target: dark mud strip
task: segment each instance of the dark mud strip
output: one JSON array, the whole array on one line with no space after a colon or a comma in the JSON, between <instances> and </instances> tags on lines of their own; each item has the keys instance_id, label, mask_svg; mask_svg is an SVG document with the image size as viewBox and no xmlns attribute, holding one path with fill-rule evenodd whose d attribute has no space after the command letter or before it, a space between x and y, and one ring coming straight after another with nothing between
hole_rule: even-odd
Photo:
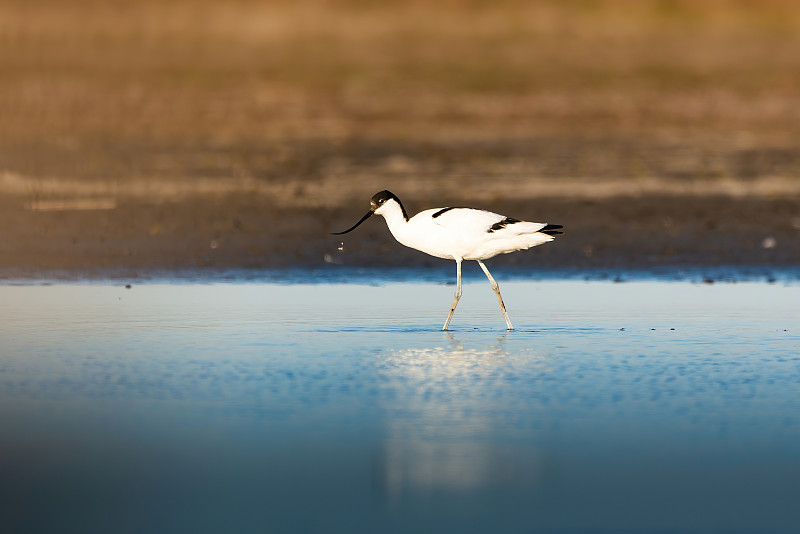
<instances>
[{"instance_id":1,"label":"dark mud strip","mask_svg":"<svg viewBox=\"0 0 800 534\"><path fill-rule=\"evenodd\" d=\"M336 209L301 209L276 207L260 197L235 195L212 199L194 198L179 202L152 204L120 202L114 210L29 211L16 199L0 200L0 227L4 229L0 249L0 273L4 277L41 277L57 271L79 277L96 277L113 271L131 274L193 270L256 269L339 266L378 267L449 267L449 263L396 244L382 220L375 218L348 236L332 236L328 233L345 227L364 210L360 204ZM491 202L478 206L521 219L563 224L566 232L551 243L529 250L492 259L493 265L533 270L668 269L674 266L731 267L773 266L784 269L800 266L800 198L762 199L646 197L590 200L528 200ZM432 207L430 201L408 198L410 212Z\"/></svg>"}]
</instances>

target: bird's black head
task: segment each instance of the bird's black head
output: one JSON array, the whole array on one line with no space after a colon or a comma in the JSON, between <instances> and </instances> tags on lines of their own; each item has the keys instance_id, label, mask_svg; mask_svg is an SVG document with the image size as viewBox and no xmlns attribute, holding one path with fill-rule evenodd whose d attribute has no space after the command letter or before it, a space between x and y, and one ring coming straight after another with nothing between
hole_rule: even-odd
<instances>
[{"instance_id":1,"label":"bird's black head","mask_svg":"<svg viewBox=\"0 0 800 534\"><path fill-rule=\"evenodd\" d=\"M407 214L399 198L391 192L387 190L384 190L379 192L374 195L371 200L371 209L373 212L378 209L390 200L396 201L401 208L403 215L404 219L408 220Z\"/></svg>"},{"instance_id":2,"label":"bird's black head","mask_svg":"<svg viewBox=\"0 0 800 534\"><path fill-rule=\"evenodd\" d=\"M375 194L371 199L371 206L373 210L377 209L390 199L394 199L399 202L399 199L394 194L387 190L383 190Z\"/></svg>"},{"instance_id":3,"label":"bird's black head","mask_svg":"<svg viewBox=\"0 0 800 534\"><path fill-rule=\"evenodd\" d=\"M341 235L349 232L353 230L370 217L381 207L389 201L393 200L397 202L401 209L405 219L408 220L408 217L404 208L401 202L394 194L387 190L383 190L372 197L371 202L371 209L357 223L347 230L340 232L332 233L332 235Z\"/></svg>"}]
</instances>

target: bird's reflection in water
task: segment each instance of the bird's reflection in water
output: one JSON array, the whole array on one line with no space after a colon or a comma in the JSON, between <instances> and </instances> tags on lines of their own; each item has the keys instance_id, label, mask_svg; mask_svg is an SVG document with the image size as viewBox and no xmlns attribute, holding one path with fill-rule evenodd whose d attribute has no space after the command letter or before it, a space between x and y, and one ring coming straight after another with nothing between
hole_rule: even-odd
<instances>
[{"instance_id":1,"label":"bird's reflection in water","mask_svg":"<svg viewBox=\"0 0 800 534\"><path fill-rule=\"evenodd\" d=\"M407 494L472 491L521 476L537 478L542 456L530 442L524 443L531 430L519 428L519 412L525 404L520 398L518 380L533 373L546 372L547 362L530 350L507 351L504 347L508 331L489 344L470 343L447 331L442 346L392 351L383 354L382 408L385 414L385 437L376 474L382 489L391 500Z\"/></svg>"}]
</instances>

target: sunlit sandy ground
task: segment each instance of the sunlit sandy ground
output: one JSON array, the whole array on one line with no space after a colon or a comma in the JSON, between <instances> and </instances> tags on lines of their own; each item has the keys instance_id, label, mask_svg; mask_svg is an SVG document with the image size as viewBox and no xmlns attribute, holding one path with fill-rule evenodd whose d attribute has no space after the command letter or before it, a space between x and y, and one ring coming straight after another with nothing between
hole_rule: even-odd
<instances>
[{"instance_id":1,"label":"sunlit sandy ground","mask_svg":"<svg viewBox=\"0 0 800 534\"><path fill-rule=\"evenodd\" d=\"M800 29L800 14L791 0L755 2L626 1L592 2L277 2L147 1L123 5L88 0L30 2L9 0L0 9L0 272L37 273L58 268L86 274L98 269L211 268L324 264L326 257L347 264L424 264L429 259L396 246L377 222L347 240L345 254L334 255L340 243L326 236L360 216L373 192L390 188L414 211L436 206L473 205L519 218L564 224L568 235L547 247L498 261L531 266L636 266L694 264L797 264L800 259Z\"/></svg>"}]
</instances>

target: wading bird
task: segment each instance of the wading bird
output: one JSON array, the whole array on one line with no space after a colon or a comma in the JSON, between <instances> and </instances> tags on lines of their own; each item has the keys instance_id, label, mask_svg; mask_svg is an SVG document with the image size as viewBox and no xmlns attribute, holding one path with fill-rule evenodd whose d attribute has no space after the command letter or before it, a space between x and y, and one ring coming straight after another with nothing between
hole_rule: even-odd
<instances>
[{"instance_id":1,"label":"wading bird","mask_svg":"<svg viewBox=\"0 0 800 534\"><path fill-rule=\"evenodd\" d=\"M385 190L374 195L371 200L371 208L357 223L347 230L331 234L342 235L353 230L374 214L383 216L393 236L401 244L439 258L456 260L457 269L457 286L454 300L442 330L447 330L462 293L461 274L461 263L465 260L476 260L483 270L496 294L509 330L514 329L507 313L497 284L482 260L488 259L500 254L527 249L554 239L554 235L562 234L561 225L527 222L479 209L450 207L425 210L410 218L398 197L389 191Z\"/></svg>"}]
</instances>

